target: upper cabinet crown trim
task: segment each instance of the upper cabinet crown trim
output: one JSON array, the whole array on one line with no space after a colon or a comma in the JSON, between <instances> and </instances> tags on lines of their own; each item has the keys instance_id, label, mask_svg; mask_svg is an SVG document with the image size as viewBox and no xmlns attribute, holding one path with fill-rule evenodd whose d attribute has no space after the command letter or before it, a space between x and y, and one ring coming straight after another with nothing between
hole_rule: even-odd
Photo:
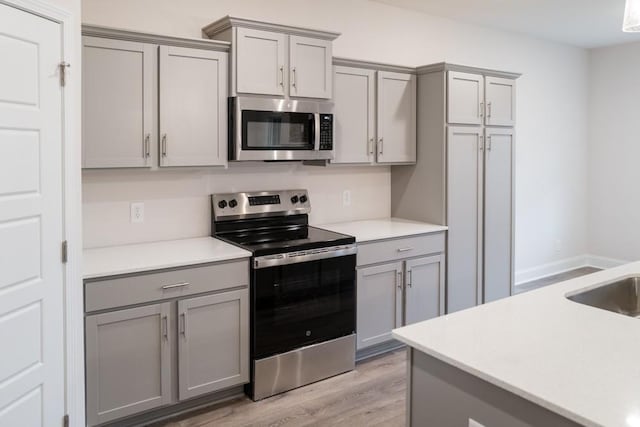
<instances>
[{"instance_id":1,"label":"upper cabinet crown trim","mask_svg":"<svg viewBox=\"0 0 640 427\"><path fill-rule=\"evenodd\" d=\"M170 46L196 48L205 49L215 51L228 52L230 49L230 43L225 41L202 39L174 37L149 33L143 33L122 29L83 24L82 27L82 35L96 37L138 42L144 43L159 44Z\"/></svg>"},{"instance_id":2,"label":"upper cabinet crown trim","mask_svg":"<svg viewBox=\"0 0 640 427\"><path fill-rule=\"evenodd\" d=\"M479 74L486 76L492 76L510 79L517 79L523 74L482 68L468 66L443 62L439 63L423 66L417 68L417 73L420 75L443 71L455 71Z\"/></svg>"},{"instance_id":3,"label":"upper cabinet crown trim","mask_svg":"<svg viewBox=\"0 0 640 427\"><path fill-rule=\"evenodd\" d=\"M228 16L226 16L206 26L202 29L203 35L212 38L218 34L233 27L241 27L289 34L327 40L335 40L341 33L322 30L304 28L265 22Z\"/></svg>"},{"instance_id":4,"label":"upper cabinet crown trim","mask_svg":"<svg viewBox=\"0 0 640 427\"><path fill-rule=\"evenodd\" d=\"M416 68L391 64L352 59L340 57L333 57L333 65L369 69L380 71L384 71L401 73L412 74L416 74Z\"/></svg>"}]
</instances>

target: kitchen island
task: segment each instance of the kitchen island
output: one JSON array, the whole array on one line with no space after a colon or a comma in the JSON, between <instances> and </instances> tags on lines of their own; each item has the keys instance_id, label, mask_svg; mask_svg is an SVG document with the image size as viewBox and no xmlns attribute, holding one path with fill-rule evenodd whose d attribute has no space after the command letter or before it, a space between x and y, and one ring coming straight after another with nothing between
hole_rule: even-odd
<instances>
[{"instance_id":1,"label":"kitchen island","mask_svg":"<svg viewBox=\"0 0 640 427\"><path fill-rule=\"evenodd\" d=\"M569 300L565 297L631 276L640 276L640 261L571 280L534 291L394 330L393 337L409 345L408 426L484 426L488 427L543 426L640 426L640 320Z\"/></svg>"}]
</instances>

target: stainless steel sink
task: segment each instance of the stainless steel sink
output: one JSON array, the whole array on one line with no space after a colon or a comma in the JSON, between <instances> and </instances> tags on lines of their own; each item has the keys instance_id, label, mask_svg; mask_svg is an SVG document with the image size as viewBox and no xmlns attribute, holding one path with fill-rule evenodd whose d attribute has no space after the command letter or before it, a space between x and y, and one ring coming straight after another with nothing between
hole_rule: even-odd
<instances>
[{"instance_id":1,"label":"stainless steel sink","mask_svg":"<svg viewBox=\"0 0 640 427\"><path fill-rule=\"evenodd\" d=\"M569 296L566 297L573 301L583 304L617 313L636 318L640 318L640 276L627 278Z\"/></svg>"}]
</instances>

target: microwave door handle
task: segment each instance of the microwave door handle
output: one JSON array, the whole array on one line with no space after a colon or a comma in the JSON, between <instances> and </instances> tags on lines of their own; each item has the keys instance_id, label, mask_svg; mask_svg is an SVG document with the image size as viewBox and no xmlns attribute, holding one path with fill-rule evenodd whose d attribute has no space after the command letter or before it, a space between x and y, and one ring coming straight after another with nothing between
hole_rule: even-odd
<instances>
[{"instance_id":1,"label":"microwave door handle","mask_svg":"<svg viewBox=\"0 0 640 427\"><path fill-rule=\"evenodd\" d=\"M318 152L320 149L320 114L315 112L314 117L314 124L313 128L314 138L314 151Z\"/></svg>"}]
</instances>

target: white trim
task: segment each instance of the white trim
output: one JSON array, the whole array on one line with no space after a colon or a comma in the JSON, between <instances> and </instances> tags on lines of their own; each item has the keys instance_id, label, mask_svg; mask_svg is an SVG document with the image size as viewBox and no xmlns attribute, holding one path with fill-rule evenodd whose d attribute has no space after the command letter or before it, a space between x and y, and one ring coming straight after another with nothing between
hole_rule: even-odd
<instances>
[{"instance_id":1,"label":"white trim","mask_svg":"<svg viewBox=\"0 0 640 427\"><path fill-rule=\"evenodd\" d=\"M72 66L67 72L67 83L63 91L63 184L64 234L68 244L68 260L64 271L65 351L65 412L70 416L70 426L85 426L84 406L84 337L82 272L81 263L82 249L81 180L81 151L80 120L81 116L80 89L81 64L80 37L80 16L76 13L81 9L79 0L77 11L61 8L44 0L0 0L0 2L60 23L62 30L62 43L63 59Z\"/></svg>"},{"instance_id":2,"label":"white trim","mask_svg":"<svg viewBox=\"0 0 640 427\"><path fill-rule=\"evenodd\" d=\"M593 267L601 269L606 269L619 266L628 263L629 261L620 260L599 256L586 254L553 262L530 268L517 271L515 275L515 287L529 282L584 267Z\"/></svg>"}]
</instances>

